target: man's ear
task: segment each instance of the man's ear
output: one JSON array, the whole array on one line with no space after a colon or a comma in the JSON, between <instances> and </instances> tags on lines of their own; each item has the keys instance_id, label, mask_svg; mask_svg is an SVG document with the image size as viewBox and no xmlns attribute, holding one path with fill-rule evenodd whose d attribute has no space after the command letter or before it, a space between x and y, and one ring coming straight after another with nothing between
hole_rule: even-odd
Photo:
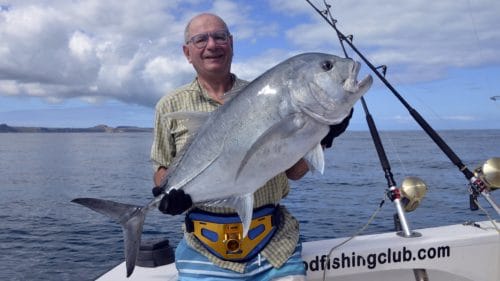
<instances>
[{"instance_id":1,"label":"man's ear","mask_svg":"<svg viewBox=\"0 0 500 281\"><path fill-rule=\"evenodd\" d=\"M189 47L185 45L183 45L183 52L185 56L189 63L193 63L192 62L190 55Z\"/></svg>"}]
</instances>

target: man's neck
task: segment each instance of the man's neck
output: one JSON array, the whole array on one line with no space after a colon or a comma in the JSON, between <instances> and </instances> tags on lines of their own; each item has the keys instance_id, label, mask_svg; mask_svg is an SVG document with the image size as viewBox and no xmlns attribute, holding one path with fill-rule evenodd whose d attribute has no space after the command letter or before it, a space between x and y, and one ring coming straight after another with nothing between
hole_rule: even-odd
<instances>
[{"instance_id":1,"label":"man's neck","mask_svg":"<svg viewBox=\"0 0 500 281\"><path fill-rule=\"evenodd\" d=\"M234 76L230 74L224 77L220 78L205 79L202 77L198 77L198 81L201 87L205 89L210 97L222 104L223 102L223 98L224 94L230 90L233 86L234 81L233 77Z\"/></svg>"}]
</instances>

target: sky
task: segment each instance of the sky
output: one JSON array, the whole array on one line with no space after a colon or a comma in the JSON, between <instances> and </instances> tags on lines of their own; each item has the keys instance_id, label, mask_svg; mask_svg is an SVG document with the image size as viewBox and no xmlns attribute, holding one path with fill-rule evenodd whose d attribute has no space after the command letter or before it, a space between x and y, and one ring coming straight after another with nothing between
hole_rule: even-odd
<instances>
[{"instance_id":1,"label":"sky","mask_svg":"<svg viewBox=\"0 0 500 281\"><path fill-rule=\"evenodd\" d=\"M294 55L305 52L323 52L344 56L335 32L317 12L304 0L209 1L205 0L128 0L104 1L98 0L78 1L34 0L18 1L0 0L0 122L13 126L89 127L97 125L153 127L154 104L168 92L191 81L195 74L182 52L183 31L189 19L200 12L211 12L220 15L227 23L235 41L232 71L241 78L251 80L276 64ZM431 126L437 130L460 129L500 129L500 96L500 77L500 1L496 0L357 0L329 0L330 10L338 29L345 35L353 35L353 44L374 66L387 65L386 78L412 108L418 111ZM398 99L373 75L376 81L364 98L379 130L420 129ZM357 103L349 130L367 130L363 108ZM310 1L321 10L326 9L322 1ZM347 47L348 56L359 61L359 57ZM369 68L363 64L361 75L369 74Z\"/></svg>"}]
</instances>

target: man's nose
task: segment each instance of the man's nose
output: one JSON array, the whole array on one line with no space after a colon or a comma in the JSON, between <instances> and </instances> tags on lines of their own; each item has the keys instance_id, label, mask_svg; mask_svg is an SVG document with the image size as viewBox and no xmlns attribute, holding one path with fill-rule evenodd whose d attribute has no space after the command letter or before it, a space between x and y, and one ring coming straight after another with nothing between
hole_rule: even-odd
<instances>
[{"instance_id":1,"label":"man's nose","mask_svg":"<svg viewBox=\"0 0 500 281\"><path fill-rule=\"evenodd\" d=\"M210 48L212 48L216 46L217 45L214 38L212 36L208 36L207 46L205 47Z\"/></svg>"}]
</instances>

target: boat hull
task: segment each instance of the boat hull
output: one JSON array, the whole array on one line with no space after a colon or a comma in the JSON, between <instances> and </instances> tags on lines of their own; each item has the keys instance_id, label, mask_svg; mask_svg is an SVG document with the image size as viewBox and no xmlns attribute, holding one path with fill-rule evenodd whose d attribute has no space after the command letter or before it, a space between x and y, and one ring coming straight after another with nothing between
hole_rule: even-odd
<instances>
[{"instance_id":1,"label":"boat hull","mask_svg":"<svg viewBox=\"0 0 500 281\"><path fill-rule=\"evenodd\" d=\"M323 280L323 274L326 273L326 280L345 281L369 280L376 281L406 280L475 281L500 281L500 235L489 220L466 226L461 224L415 230L418 235L407 238L402 236L395 232L358 236L349 242L334 250L328 263L327 258L329 250L343 242L346 238L331 239L307 242L303 243L303 251L302 255L307 269L307 280ZM134 274L127 280L177 280L177 274L174 263L163 266L152 268L136 267ZM96 280L103 281L109 281L122 280L126 274L125 264L121 263Z\"/></svg>"}]
</instances>

